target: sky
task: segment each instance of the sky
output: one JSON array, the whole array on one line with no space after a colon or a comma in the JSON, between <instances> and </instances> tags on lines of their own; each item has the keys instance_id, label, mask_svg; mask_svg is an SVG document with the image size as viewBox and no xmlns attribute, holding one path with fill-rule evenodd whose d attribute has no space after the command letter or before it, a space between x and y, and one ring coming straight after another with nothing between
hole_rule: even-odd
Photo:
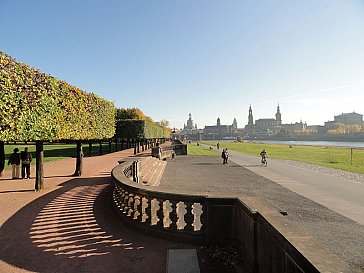
<instances>
[{"instance_id":1,"label":"sky","mask_svg":"<svg viewBox=\"0 0 364 273\"><path fill-rule=\"evenodd\" d=\"M51 1L47 0L0 0L0 50L23 62L87 91L113 101L117 107L138 107L156 121L167 119L172 127L182 128L190 112L199 128L215 124L218 116L223 124L231 124L235 116L239 128L247 125L249 104L252 106L254 119L274 117L279 102L283 123L306 122L310 125L317 125L333 119L335 115L350 112L364 113L364 1L360 0L270 0L229 0L225 1L205 0L137 0L76 0Z\"/></svg>"}]
</instances>

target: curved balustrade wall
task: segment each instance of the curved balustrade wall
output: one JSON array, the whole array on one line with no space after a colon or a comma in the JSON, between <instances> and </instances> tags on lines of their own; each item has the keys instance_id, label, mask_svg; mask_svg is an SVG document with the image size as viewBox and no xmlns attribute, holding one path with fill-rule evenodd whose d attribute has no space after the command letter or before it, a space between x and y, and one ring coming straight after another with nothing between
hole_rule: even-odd
<instances>
[{"instance_id":1,"label":"curved balustrade wall","mask_svg":"<svg viewBox=\"0 0 364 273\"><path fill-rule=\"evenodd\" d=\"M185 241L186 242L199 244L204 243L205 237L205 215L204 210L206 205L205 196L188 195L170 192L161 192L153 190L149 187L134 183L125 176L125 170L129 170L131 162L126 161L115 167L112 173L115 183L115 188L113 194L114 204L123 218L129 218L127 223L146 232L156 235L161 234L169 239Z\"/></svg>"},{"instance_id":2,"label":"curved balustrade wall","mask_svg":"<svg viewBox=\"0 0 364 273\"><path fill-rule=\"evenodd\" d=\"M248 272L265 272L282 273L289 272L353 272L346 265L333 254L314 241L311 237L301 231L293 224L278 212L262 204L253 196L244 197L244 202L237 198L225 197L215 197L170 191L158 191L157 189L138 184L127 178L129 174L132 161L126 160L113 169L112 175L115 185L113 195L114 205L125 223L143 232L158 236L164 239L176 240L194 244L239 243L243 260Z\"/></svg>"}]
</instances>

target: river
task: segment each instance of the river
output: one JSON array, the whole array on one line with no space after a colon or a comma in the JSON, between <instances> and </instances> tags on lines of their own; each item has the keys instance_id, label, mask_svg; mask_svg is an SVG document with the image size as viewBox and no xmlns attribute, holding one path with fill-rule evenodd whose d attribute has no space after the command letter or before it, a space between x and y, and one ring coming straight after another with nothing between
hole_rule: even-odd
<instances>
[{"instance_id":1,"label":"river","mask_svg":"<svg viewBox=\"0 0 364 273\"><path fill-rule=\"evenodd\" d=\"M244 140L244 142L266 143L273 144L297 145L320 146L327 146L342 147L363 148L364 148L364 142L349 142L329 141L285 141L265 140ZM225 142L225 140L222 141Z\"/></svg>"}]
</instances>

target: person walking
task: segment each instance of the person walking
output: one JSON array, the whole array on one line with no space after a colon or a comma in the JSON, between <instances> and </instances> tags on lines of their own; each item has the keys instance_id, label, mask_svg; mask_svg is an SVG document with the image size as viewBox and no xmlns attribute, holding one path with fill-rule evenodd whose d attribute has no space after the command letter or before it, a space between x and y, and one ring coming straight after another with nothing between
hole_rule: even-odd
<instances>
[{"instance_id":1,"label":"person walking","mask_svg":"<svg viewBox=\"0 0 364 273\"><path fill-rule=\"evenodd\" d=\"M19 150L20 149L16 148L13 150L13 154L11 154L8 161L8 165L12 165L12 179L18 179L20 174L20 154L18 154Z\"/></svg>"},{"instance_id":2,"label":"person walking","mask_svg":"<svg viewBox=\"0 0 364 273\"><path fill-rule=\"evenodd\" d=\"M220 143L217 143L217 150L221 149L220 148Z\"/></svg>"},{"instance_id":3,"label":"person walking","mask_svg":"<svg viewBox=\"0 0 364 273\"><path fill-rule=\"evenodd\" d=\"M224 159L224 164L228 164L228 159L229 155L228 150L229 149L225 148L224 153L225 154Z\"/></svg>"},{"instance_id":4,"label":"person walking","mask_svg":"<svg viewBox=\"0 0 364 273\"><path fill-rule=\"evenodd\" d=\"M30 165L32 160L32 156L31 153L28 152L28 147L25 147L24 151L22 152L21 152L22 170L22 179L26 178L25 177L28 179L30 179Z\"/></svg>"},{"instance_id":5,"label":"person walking","mask_svg":"<svg viewBox=\"0 0 364 273\"><path fill-rule=\"evenodd\" d=\"M223 159L223 164L225 164L225 149L223 149L221 155L221 156Z\"/></svg>"},{"instance_id":6,"label":"person walking","mask_svg":"<svg viewBox=\"0 0 364 273\"><path fill-rule=\"evenodd\" d=\"M269 156L268 155L265 149L264 149L260 152L261 160L261 164L265 166L267 165L267 159L265 159Z\"/></svg>"}]
</instances>

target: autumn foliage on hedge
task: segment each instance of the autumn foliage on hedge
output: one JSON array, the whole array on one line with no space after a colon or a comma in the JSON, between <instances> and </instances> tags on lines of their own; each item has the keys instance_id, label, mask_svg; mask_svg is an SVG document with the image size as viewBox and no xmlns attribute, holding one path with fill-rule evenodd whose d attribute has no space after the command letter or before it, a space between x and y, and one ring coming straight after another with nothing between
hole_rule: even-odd
<instances>
[{"instance_id":1,"label":"autumn foliage on hedge","mask_svg":"<svg viewBox=\"0 0 364 273\"><path fill-rule=\"evenodd\" d=\"M31 68L27 65L16 61L11 57L0 51L0 140L7 141L53 140L82 140L112 138L115 132L115 108L113 103L99 97L94 94L83 91L76 87L41 72L37 69Z\"/></svg>"}]
</instances>

